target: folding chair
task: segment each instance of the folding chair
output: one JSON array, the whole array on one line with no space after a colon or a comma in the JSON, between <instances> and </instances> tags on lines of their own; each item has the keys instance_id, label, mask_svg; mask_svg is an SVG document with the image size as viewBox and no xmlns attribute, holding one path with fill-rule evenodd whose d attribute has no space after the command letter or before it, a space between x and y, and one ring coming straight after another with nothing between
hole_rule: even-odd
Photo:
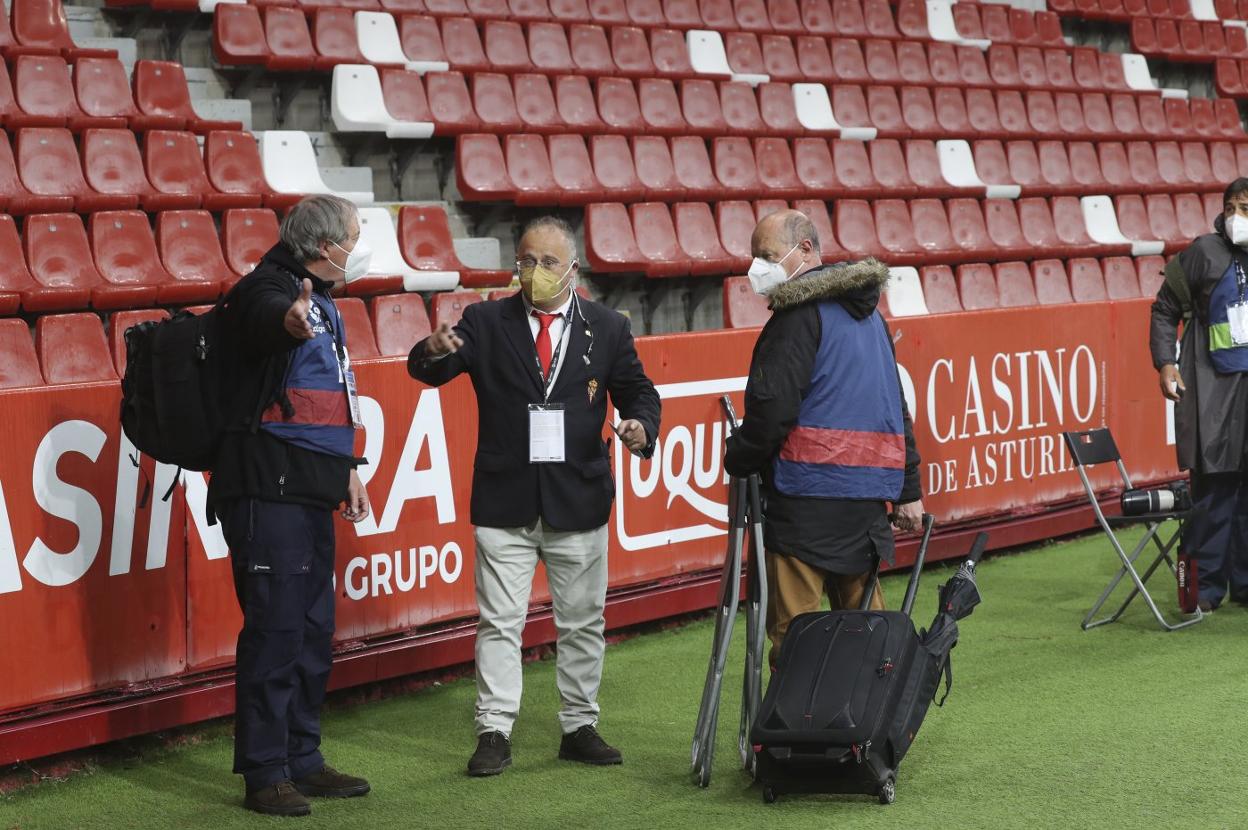
<instances>
[{"instance_id":1,"label":"folding chair","mask_svg":"<svg viewBox=\"0 0 1248 830\"><path fill-rule=\"evenodd\" d=\"M1146 583L1163 561L1174 575L1176 566L1170 554L1180 539L1191 510L1161 512L1130 516L1105 517L1087 474L1086 467L1109 462L1115 463L1125 489L1133 488L1119 451L1108 427L1079 432L1064 432L1063 437L1099 524L1108 536L1122 564L1081 624L1084 631L1119 619L1137 595L1143 597L1160 626L1167 631L1177 630L1201 621L1204 614L1198 609L1192 618L1171 624L1161 612L1146 588ZM1114 614L1100 619L1093 619L1125 576L1129 576L1134 587ZM1147 532L1128 556L1113 529L1140 523L1147 524ZM1156 557L1141 575L1137 568L1137 562L1150 542L1159 550ZM1177 520L1179 524L1173 534L1163 542L1160 532L1161 522Z\"/></svg>"}]
</instances>

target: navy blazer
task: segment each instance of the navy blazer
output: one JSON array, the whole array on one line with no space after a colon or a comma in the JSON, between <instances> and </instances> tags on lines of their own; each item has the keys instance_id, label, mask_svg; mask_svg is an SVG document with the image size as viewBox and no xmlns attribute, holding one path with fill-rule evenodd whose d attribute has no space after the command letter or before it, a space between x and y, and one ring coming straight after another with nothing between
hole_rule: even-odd
<instances>
[{"instance_id":1,"label":"navy blazer","mask_svg":"<svg viewBox=\"0 0 1248 830\"><path fill-rule=\"evenodd\" d=\"M471 500L471 522L479 527L529 527L540 517L553 528L567 532L595 529L607 523L615 490L610 467L610 439L603 440L608 395L623 419L636 419L645 427L648 445L642 455L651 455L660 422L660 400L637 355L628 319L612 309L579 297L573 304L571 329L548 402L565 405L565 463L529 463L528 406L543 401L543 387L524 298L518 293L508 298L469 305L455 331L464 343L456 353L432 361L425 356L427 338L414 345L407 362L411 377L437 387L466 371L471 377L478 403L479 430Z\"/></svg>"}]
</instances>

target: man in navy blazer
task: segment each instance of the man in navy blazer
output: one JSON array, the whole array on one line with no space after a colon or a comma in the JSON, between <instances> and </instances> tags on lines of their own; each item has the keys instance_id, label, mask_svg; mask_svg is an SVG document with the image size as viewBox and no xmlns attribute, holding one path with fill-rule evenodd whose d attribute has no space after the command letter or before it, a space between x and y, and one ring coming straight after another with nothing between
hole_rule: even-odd
<instances>
[{"instance_id":1,"label":"man in navy blazer","mask_svg":"<svg viewBox=\"0 0 1248 830\"><path fill-rule=\"evenodd\" d=\"M411 350L407 364L412 377L436 387L468 372L477 395L479 426L471 501L476 547L475 584L480 616L476 644L476 748L467 769L473 777L500 774L511 762L511 731L519 710L522 682L520 647L534 570L539 559L546 565L557 631L557 679L562 702L559 718L563 736L558 757L598 765L620 764L623 756L597 733L599 689L605 644L603 616L607 584L607 524L615 491L610 465L610 441L603 438L608 396L622 419L611 429L632 453L649 458L659 429L660 400L638 357L627 317L576 294L576 246L571 228L561 219L546 216L528 224L516 249L521 292L507 299L470 305L454 329L445 323Z\"/></svg>"}]
</instances>

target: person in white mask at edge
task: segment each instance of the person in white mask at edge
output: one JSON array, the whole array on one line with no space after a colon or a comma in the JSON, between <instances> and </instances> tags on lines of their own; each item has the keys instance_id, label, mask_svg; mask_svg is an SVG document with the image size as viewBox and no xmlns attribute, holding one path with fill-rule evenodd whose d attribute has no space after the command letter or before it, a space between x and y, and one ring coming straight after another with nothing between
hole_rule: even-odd
<instances>
[{"instance_id":1,"label":"person in white mask at edge","mask_svg":"<svg viewBox=\"0 0 1248 830\"><path fill-rule=\"evenodd\" d=\"M1165 265L1164 278L1151 309L1150 352L1162 395L1174 403L1175 441L1179 469L1190 471L1194 511L1184 530L1184 545L1197 563L1200 610L1208 612L1217 608L1229 594L1233 602L1248 605L1248 467L1248 313L1248 178L1237 178L1224 190L1224 211L1213 221L1214 232L1200 236ZM1183 336L1176 353L1180 322Z\"/></svg>"},{"instance_id":2,"label":"person in white mask at edge","mask_svg":"<svg viewBox=\"0 0 1248 830\"><path fill-rule=\"evenodd\" d=\"M235 589L244 616L236 653L234 772L245 779L244 807L261 813L287 816L308 815L311 797L352 797L369 793L368 781L333 770L321 754L320 712L332 663L335 546L333 512L342 504L342 518L356 523L369 515L368 497L355 468L364 460L354 456L356 430L362 428L346 329L331 296L368 270L369 252L361 241L357 209L350 201L322 194L301 200L284 216L277 243L225 298L219 312L224 388L231 392L223 407L226 428L213 465L208 494L208 514L219 519L230 550Z\"/></svg>"},{"instance_id":3,"label":"person in white mask at edge","mask_svg":"<svg viewBox=\"0 0 1248 830\"><path fill-rule=\"evenodd\" d=\"M409 355L409 374L419 381L438 387L464 372L470 376L478 404L478 435L471 496L471 520L475 527L475 592L479 613L475 651L477 695L474 715L477 744L466 769L474 778L501 774L512 762L513 727L519 714L522 686L521 642L536 564L545 563L557 636L556 678L561 701L559 759L594 765L620 765L623 754L599 735L599 688L603 670L608 537L607 524L615 491L611 470L612 439L643 458L652 456L659 427L660 399L637 354L627 317L576 294L578 267L573 230L560 218L547 216L529 222L516 247L516 266L521 292L505 299L468 305L458 325L441 324L431 336L416 344ZM620 418L604 441L609 399Z\"/></svg>"},{"instance_id":4,"label":"person in white mask at edge","mask_svg":"<svg viewBox=\"0 0 1248 830\"><path fill-rule=\"evenodd\" d=\"M764 490L764 541L768 579L767 625L773 665L792 618L819 609L825 595L833 609L859 608L877 557L891 563L895 552L888 505L893 505L892 525L902 530L917 530L922 514L920 464L887 325L877 307L889 271L877 260L822 265L817 231L808 217L793 209L770 214L758 223L750 243L755 258L748 274L756 290L768 297L773 314L761 332L754 348L745 394L744 421L727 441L725 470L737 477L760 473ZM885 607L879 588L872 595L872 609Z\"/></svg>"}]
</instances>

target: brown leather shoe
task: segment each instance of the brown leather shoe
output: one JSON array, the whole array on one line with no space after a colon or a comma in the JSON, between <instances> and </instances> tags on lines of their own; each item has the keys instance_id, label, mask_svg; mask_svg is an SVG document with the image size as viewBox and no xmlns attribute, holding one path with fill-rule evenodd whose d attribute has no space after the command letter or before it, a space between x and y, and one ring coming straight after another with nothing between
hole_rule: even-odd
<instances>
[{"instance_id":1,"label":"brown leather shoe","mask_svg":"<svg viewBox=\"0 0 1248 830\"><path fill-rule=\"evenodd\" d=\"M362 796L370 792L370 785L365 779L341 773L326 764L320 770L293 781L294 786L306 797L346 798Z\"/></svg>"},{"instance_id":2,"label":"brown leather shoe","mask_svg":"<svg viewBox=\"0 0 1248 830\"><path fill-rule=\"evenodd\" d=\"M619 750L607 744L598 733L593 725L584 725L574 732L564 734L561 743L558 758L594 765L614 765L622 763L622 755Z\"/></svg>"},{"instance_id":3,"label":"brown leather shoe","mask_svg":"<svg viewBox=\"0 0 1248 830\"><path fill-rule=\"evenodd\" d=\"M248 809L261 814L284 816L305 816L311 814L311 804L295 787L289 779L248 793L245 798L244 806Z\"/></svg>"}]
</instances>

